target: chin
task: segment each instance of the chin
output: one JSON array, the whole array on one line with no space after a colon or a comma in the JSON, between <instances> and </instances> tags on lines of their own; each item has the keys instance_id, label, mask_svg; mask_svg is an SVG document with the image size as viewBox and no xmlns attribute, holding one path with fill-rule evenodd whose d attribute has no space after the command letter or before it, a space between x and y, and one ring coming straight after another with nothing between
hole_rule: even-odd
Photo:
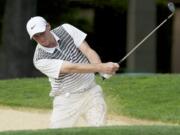
<instances>
[{"instance_id":1,"label":"chin","mask_svg":"<svg viewBox=\"0 0 180 135\"><path fill-rule=\"evenodd\" d=\"M42 43L41 45L45 46L43 47L48 47L50 45L46 43Z\"/></svg>"}]
</instances>

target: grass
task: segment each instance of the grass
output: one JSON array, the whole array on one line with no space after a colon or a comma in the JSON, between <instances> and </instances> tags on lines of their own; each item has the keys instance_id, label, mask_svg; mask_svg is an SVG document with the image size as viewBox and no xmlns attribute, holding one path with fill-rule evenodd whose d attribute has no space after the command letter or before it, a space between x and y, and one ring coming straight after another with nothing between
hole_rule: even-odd
<instances>
[{"instance_id":1,"label":"grass","mask_svg":"<svg viewBox=\"0 0 180 135\"><path fill-rule=\"evenodd\" d=\"M180 93L180 75L161 75L143 75L137 76L121 75L115 76L108 80L103 81L97 76L97 83L103 87L106 101L108 106L108 110L110 114L123 115L142 119L157 120L168 122L176 123L180 124L180 97L179 99ZM28 107L42 109L51 109L51 103L52 99L48 96L50 88L50 86L47 78L30 78L28 79L0 80L0 105L4 106L19 107Z\"/></svg>"},{"instance_id":2,"label":"grass","mask_svg":"<svg viewBox=\"0 0 180 135\"><path fill-rule=\"evenodd\" d=\"M99 80L98 81L103 87L105 91L107 102L109 106L109 109L110 113L114 113L120 115L124 114L124 115L137 118L155 120L167 121L171 122L178 123L180 124L180 97L179 99L180 93L180 76L178 75L154 75L148 76L144 75L146 76L116 76L109 80L106 80L106 82L103 82Z\"/></svg>"},{"instance_id":3,"label":"grass","mask_svg":"<svg viewBox=\"0 0 180 135\"><path fill-rule=\"evenodd\" d=\"M120 126L111 126L113 127L109 127L87 128L68 128L64 129L46 130L27 131L12 131L0 132L0 135L103 135L125 135L179 135L180 133L180 128L177 126Z\"/></svg>"},{"instance_id":4,"label":"grass","mask_svg":"<svg viewBox=\"0 0 180 135\"><path fill-rule=\"evenodd\" d=\"M26 107L42 109L49 109L51 106L51 101L52 99L48 96L49 94L50 86L47 78L25 78L23 79L19 79L1 80L0 83L0 105L4 106L19 107Z\"/></svg>"}]
</instances>

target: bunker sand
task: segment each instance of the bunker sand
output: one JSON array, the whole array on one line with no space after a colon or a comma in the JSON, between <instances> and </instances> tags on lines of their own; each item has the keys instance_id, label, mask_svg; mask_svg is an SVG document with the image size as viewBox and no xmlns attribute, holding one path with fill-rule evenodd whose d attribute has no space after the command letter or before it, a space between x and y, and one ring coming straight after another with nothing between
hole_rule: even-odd
<instances>
[{"instance_id":1,"label":"bunker sand","mask_svg":"<svg viewBox=\"0 0 180 135\"><path fill-rule=\"evenodd\" d=\"M21 109L15 108L17 109L12 108L2 107L0 109L0 131L15 130L28 130L43 129L47 129L49 126L49 120L51 113L51 111L47 110L39 110L29 109L25 109L19 108ZM108 115L107 118L107 122L106 126L115 125L167 125L167 123L159 122L156 121L140 120L123 116ZM84 121L83 119L78 122L77 127L80 126L80 127L87 126Z\"/></svg>"}]
</instances>

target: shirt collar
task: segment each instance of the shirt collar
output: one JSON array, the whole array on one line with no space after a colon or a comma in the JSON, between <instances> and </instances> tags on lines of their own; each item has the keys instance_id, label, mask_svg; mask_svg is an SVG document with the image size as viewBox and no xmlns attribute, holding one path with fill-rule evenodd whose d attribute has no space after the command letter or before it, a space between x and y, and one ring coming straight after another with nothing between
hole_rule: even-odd
<instances>
[{"instance_id":1,"label":"shirt collar","mask_svg":"<svg viewBox=\"0 0 180 135\"><path fill-rule=\"evenodd\" d=\"M58 46L51 48L45 47L38 43L38 46L47 52L52 53L53 53ZM58 42L60 39L56 34L51 31L51 33L54 37L57 43L58 43Z\"/></svg>"}]
</instances>

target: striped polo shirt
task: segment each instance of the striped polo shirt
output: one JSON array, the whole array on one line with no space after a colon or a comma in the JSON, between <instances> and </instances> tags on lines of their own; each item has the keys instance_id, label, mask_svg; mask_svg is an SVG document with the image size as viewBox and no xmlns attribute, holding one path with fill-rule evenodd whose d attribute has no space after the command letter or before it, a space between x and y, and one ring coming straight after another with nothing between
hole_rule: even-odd
<instances>
[{"instance_id":1,"label":"striped polo shirt","mask_svg":"<svg viewBox=\"0 0 180 135\"><path fill-rule=\"evenodd\" d=\"M52 30L51 32L53 35L58 44L59 45L53 48L47 48L39 44L37 46L34 55L33 64L34 62L35 67L48 77L51 84L52 90L51 88L50 96L54 96L58 95L62 93L76 93L81 92L88 89L90 86L94 81L94 74L92 73L68 73L64 74L59 71L61 71L61 67L64 61L68 61L72 63L82 63L86 64L90 62L88 60L86 57L79 49L79 47L85 39L86 38L86 34L73 26L69 24L64 24Z\"/></svg>"}]
</instances>

